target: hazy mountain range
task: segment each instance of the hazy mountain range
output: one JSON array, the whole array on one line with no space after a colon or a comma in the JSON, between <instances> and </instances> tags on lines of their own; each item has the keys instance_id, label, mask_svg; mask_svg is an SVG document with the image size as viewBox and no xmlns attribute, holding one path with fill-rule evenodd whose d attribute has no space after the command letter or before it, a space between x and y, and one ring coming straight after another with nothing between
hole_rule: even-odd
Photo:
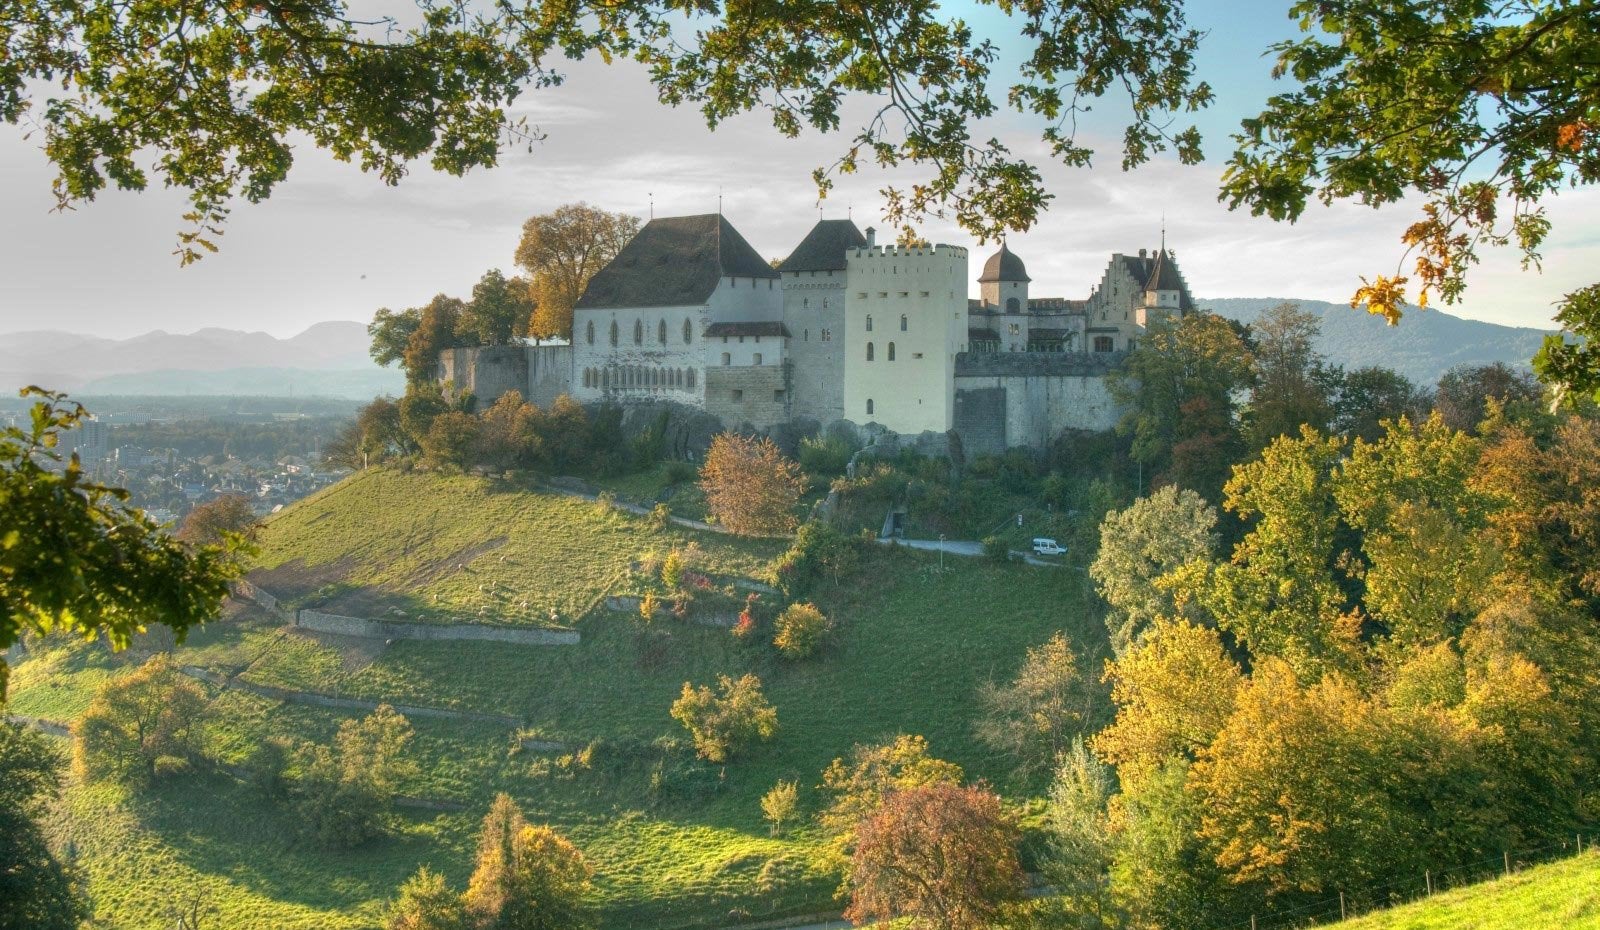
<instances>
[{"instance_id":1,"label":"hazy mountain range","mask_svg":"<svg viewBox=\"0 0 1600 930\"><path fill-rule=\"evenodd\" d=\"M1398 326L1389 326L1384 319L1342 304L1284 298L1221 298L1196 300L1200 307L1248 324L1263 311L1282 302L1292 302L1321 319L1320 351L1333 362L1349 369L1376 365L1395 369L1420 385L1434 385L1445 371L1457 365L1502 362L1515 367L1527 368L1549 330L1507 326L1461 318L1441 311L1408 308Z\"/></svg>"},{"instance_id":2,"label":"hazy mountain range","mask_svg":"<svg viewBox=\"0 0 1600 930\"><path fill-rule=\"evenodd\" d=\"M405 382L399 369L378 367L368 356L369 339L362 322L336 321L320 323L291 338L281 339L266 333L210 328L183 335L158 330L122 340L49 330L0 334L0 386L13 388L33 384L84 394L165 395L189 394L340 397L366 399L381 393L401 393Z\"/></svg>"},{"instance_id":3,"label":"hazy mountain range","mask_svg":"<svg viewBox=\"0 0 1600 930\"><path fill-rule=\"evenodd\" d=\"M369 341L364 324L348 321L322 322L291 338L280 339L266 333L210 328L183 335L157 331L121 340L56 331L35 331L0 334L0 387L13 389L31 383L80 394L318 396L360 399L404 391L403 375L398 369L375 366L368 354ZM1500 362L1526 367L1547 331L1468 320L1437 311L1410 310L1398 327L1388 327L1382 319L1338 304L1300 299L1294 302L1322 319L1321 350L1331 361L1349 368L1380 364L1396 369L1420 384L1432 384L1452 365ZM1200 306L1246 323L1283 298L1223 298L1197 301Z\"/></svg>"}]
</instances>

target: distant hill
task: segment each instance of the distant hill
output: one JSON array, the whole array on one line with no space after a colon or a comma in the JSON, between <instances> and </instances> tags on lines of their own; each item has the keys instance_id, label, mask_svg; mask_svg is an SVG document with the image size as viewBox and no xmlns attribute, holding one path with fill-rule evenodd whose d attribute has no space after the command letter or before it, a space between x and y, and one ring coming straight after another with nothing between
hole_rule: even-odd
<instances>
[{"instance_id":1,"label":"distant hill","mask_svg":"<svg viewBox=\"0 0 1600 930\"><path fill-rule=\"evenodd\" d=\"M1549 331L1468 320L1441 311L1409 308L1399 326L1389 327L1383 318L1341 304L1289 298L1218 298L1196 300L1200 307L1248 324L1265 310L1287 300L1322 318L1320 349L1332 361L1348 369L1376 365L1393 368L1420 385L1434 385L1445 371L1457 365L1499 362L1526 369Z\"/></svg>"},{"instance_id":2,"label":"distant hill","mask_svg":"<svg viewBox=\"0 0 1600 930\"><path fill-rule=\"evenodd\" d=\"M0 334L0 387L12 389L31 383L76 392L135 394L217 394L314 395L367 398L382 392L400 392L404 378L398 370L379 368L368 356L369 339L363 324L349 320L319 323L286 340L266 333L210 328L179 335L159 330L122 340L49 330Z\"/></svg>"}]
</instances>

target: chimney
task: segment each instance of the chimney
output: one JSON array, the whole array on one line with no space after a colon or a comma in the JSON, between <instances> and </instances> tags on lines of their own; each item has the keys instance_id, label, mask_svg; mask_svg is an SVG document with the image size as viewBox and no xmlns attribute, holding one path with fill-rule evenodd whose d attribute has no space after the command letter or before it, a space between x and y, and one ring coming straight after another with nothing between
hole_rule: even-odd
<instances>
[{"instance_id":1,"label":"chimney","mask_svg":"<svg viewBox=\"0 0 1600 930\"><path fill-rule=\"evenodd\" d=\"M1142 259L1146 258L1147 254L1147 250L1142 247L1139 251L1139 257Z\"/></svg>"},{"instance_id":2,"label":"chimney","mask_svg":"<svg viewBox=\"0 0 1600 930\"><path fill-rule=\"evenodd\" d=\"M875 228L869 226L865 231L866 239L868 248L873 248L875 245Z\"/></svg>"}]
</instances>

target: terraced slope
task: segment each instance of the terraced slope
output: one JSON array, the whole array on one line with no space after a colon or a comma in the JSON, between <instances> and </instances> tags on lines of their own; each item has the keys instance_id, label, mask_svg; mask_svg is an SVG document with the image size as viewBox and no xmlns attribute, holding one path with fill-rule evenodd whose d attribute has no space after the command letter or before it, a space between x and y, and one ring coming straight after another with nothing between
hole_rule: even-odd
<instances>
[{"instance_id":1,"label":"terraced slope","mask_svg":"<svg viewBox=\"0 0 1600 930\"><path fill-rule=\"evenodd\" d=\"M605 609L605 597L649 584L629 567L648 553L697 544L703 569L721 582L758 575L782 542L748 543L715 534L663 528L571 498L498 487L484 480L375 472L350 480L277 516L263 531L263 587L352 612L368 602L415 616L438 596L451 608L430 616L435 622L482 603L552 605L582 636L578 646L518 646L496 643L359 640L286 627L281 615L240 604L177 651L177 661L203 671L220 714L208 734L209 754L224 766L241 763L261 740L275 735L325 741L352 711L271 700L240 687L266 687L511 717L522 724L415 718L417 775L402 791L432 808L405 808L391 837L354 852L327 853L299 838L292 810L264 799L222 771L182 777L139 797L101 786L72 788L56 827L88 870L102 921L127 930L157 929L163 897L179 889L208 888L232 929L375 927L392 890L422 863L464 885L477 823L497 790L510 791L535 822L549 822L576 841L597 867L597 906L604 928L708 926L830 909L836 879L817 866L822 838L807 823L774 838L762 818L758 799L779 779L798 780L807 814L820 805L819 772L853 745L912 731L927 737L934 752L1004 786L1010 773L971 739L976 691L982 681L1013 675L1026 649L1062 629L1087 651L1103 648L1103 628L1085 615L1081 573L951 559L941 575L936 556L892 549L873 552L854 585L818 591L818 604L841 625L835 642L811 661L786 663L763 644L740 643L725 629ZM722 768L695 762L667 708L683 684L746 672L759 673L780 718L777 739ZM68 719L81 711L97 683L125 666L92 644L62 642L37 649L15 671L13 713ZM537 607L513 622L539 622Z\"/></svg>"}]
</instances>

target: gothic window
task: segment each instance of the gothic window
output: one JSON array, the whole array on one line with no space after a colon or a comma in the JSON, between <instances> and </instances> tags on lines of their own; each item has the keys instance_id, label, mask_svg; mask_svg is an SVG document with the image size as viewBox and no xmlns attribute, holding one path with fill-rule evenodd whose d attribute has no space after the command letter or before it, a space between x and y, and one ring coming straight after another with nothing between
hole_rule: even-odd
<instances>
[{"instance_id":1,"label":"gothic window","mask_svg":"<svg viewBox=\"0 0 1600 930\"><path fill-rule=\"evenodd\" d=\"M804 341L809 342L809 329L804 329Z\"/></svg>"},{"instance_id":2,"label":"gothic window","mask_svg":"<svg viewBox=\"0 0 1600 930\"><path fill-rule=\"evenodd\" d=\"M1114 341L1112 336L1095 336L1093 344L1093 350L1098 353L1106 353L1114 351Z\"/></svg>"},{"instance_id":3,"label":"gothic window","mask_svg":"<svg viewBox=\"0 0 1600 930\"><path fill-rule=\"evenodd\" d=\"M867 315L865 319L865 329L869 332L873 331L873 323L871 315Z\"/></svg>"},{"instance_id":4,"label":"gothic window","mask_svg":"<svg viewBox=\"0 0 1600 930\"><path fill-rule=\"evenodd\" d=\"M619 327L617 322L613 320L610 326L610 344L614 347L618 345L619 341Z\"/></svg>"},{"instance_id":5,"label":"gothic window","mask_svg":"<svg viewBox=\"0 0 1600 930\"><path fill-rule=\"evenodd\" d=\"M664 319L658 322L658 341L660 345L665 345L667 341L667 326Z\"/></svg>"},{"instance_id":6,"label":"gothic window","mask_svg":"<svg viewBox=\"0 0 1600 930\"><path fill-rule=\"evenodd\" d=\"M829 309L829 300L824 297L822 305L823 309Z\"/></svg>"},{"instance_id":7,"label":"gothic window","mask_svg":"<svg viewBox=\"0 0 1600 930\"><path fill-rule=\"evenodd\" d=\"M691 391L696 387L696 370L692 368L687 370L687 379L686 377L687 386Z\"/></svg>"},{"instance_id":8,"label":"gothic window","mask_svg":"<svg viewBox=\"0 0 1600 930\"><path fill-rule=\"evenodd\" d=\"M692 339L691 321L689 319L685 319L683 325L683 340L685 344L691 343Z\"/></svg>"},{"instance_id":9,"label":"gothic window","mask_svg":"<svg viewBox=\"0 0 1600 930\"><path fill-rule=\"evenodd\" d=\"M803 308L809 308L809 298L803 298L802 304Z\"/></svg>"},{"instance_id":10,"label":"gothic window","mask_svg":"<svg viewBox=\"0 0 1600 930\"><path fill-rule=\"evenodd\" d=\"M900 331L908 331L908 317L905 313L900 316Z\"/></svg>"},{"instance_id":11,"label":"gothic window","mask_svg":"<svg viewBox=\"0 0 1600 930\"><path fill-rule=\"evenodd\" d=\"M827 342L831 341L831 331L825 328L820 331L820 340L823 342Z\"/></svg>"},{"instance_id":12,"label":"gothic window","mask_svg":"<svg viewBox=\"0 0 1600 930\"><path fill-rule=\"evenodd\" d=\"M634 341L636 345L641 345L643 340L643 325L642 320L636 320L634 330Z\"/></svg>"},{"instance_id":13,"label":"gothic window","mask_svg":"<svg viewBox=\"0 0 1600 930\"><path fill-rule=\"evenodd\" d=\"M595 341L595 332L593 319L586 323L586 335L588 345L593 345Z\"/></svg>"},{"instance_id":14,"label":"gothic window","mask_svg":"<svg viewBox=\"0 0 1600 930\"><path fill-rule=\"evenodd\" d=\"M753 365L758 366L762 365L763 361L763 357L761 353L754 353L753 358Z\"/></svg>"},{"instance_id":15,"label":"gothic window","mask_svg":"<svg viewBox=\"0 0 1600 930\"><path fill-rule=\"evenodd\" d=\"M587 388L591 387L591 373L590 369L585 368L583 372L582 379L583 387Z\"/></svg>"},{"instance_id":16,"label":"gothic window","mask_svg":"<svg viewBox=\"0 0 1600 930\"><path fill-rule=\"evenodd\" d=\"M1007 299L1006 306L1007 313L1015 313L1020 312L1020 303L1018 298L1013 297Z\"/></svg>"},{"instance_id":17,"label":"gothic window","mask_svg":"<svg viewBox=\"0 0 1600 930\"><path fill-rule=\"evenodd\" d=\"M1010 323L1008 326L1008 335L1020 335L1020 324L1016 323Z\"/></svg>"},{"instance_id":18,"label":"gothic window","mask_svg":"<svg viewBox=\"0 0 1600 930\"><path fill-rule=\"evenodd\" d=\"M870 341L866 346L866 361L870 362L874 360L874 345Z\"/></svg>"},{"instance_id":19,"label":"gothic window","mask_svg":"<svg viewBox=\"0 0 1600 930\"><path fill-rule=\"evenodd\" d=\"M727 352L723 352L721 355L721 364L724 366L731 366L731 354Z\"/></svg>"},{"instance_id":20,"label":"gothic window","mask_svg":"<svg viewBox=\"0 0 1600 930\"><path fill-rule=\"evenodd\" d=\"M866 413L870 416L874 414L874 400L869 398L866 402Z\"/></svg>"},{"instance_id":21,"label":"gothic window","mask_svg":"<svg viewBox=\"0 0 1600 930\"><path fill-rule=\"evenodd\" d=\"M896 359L896 349L894 341L887 344L887 361L893 361Z\"/></svg>"}]
</instances>

